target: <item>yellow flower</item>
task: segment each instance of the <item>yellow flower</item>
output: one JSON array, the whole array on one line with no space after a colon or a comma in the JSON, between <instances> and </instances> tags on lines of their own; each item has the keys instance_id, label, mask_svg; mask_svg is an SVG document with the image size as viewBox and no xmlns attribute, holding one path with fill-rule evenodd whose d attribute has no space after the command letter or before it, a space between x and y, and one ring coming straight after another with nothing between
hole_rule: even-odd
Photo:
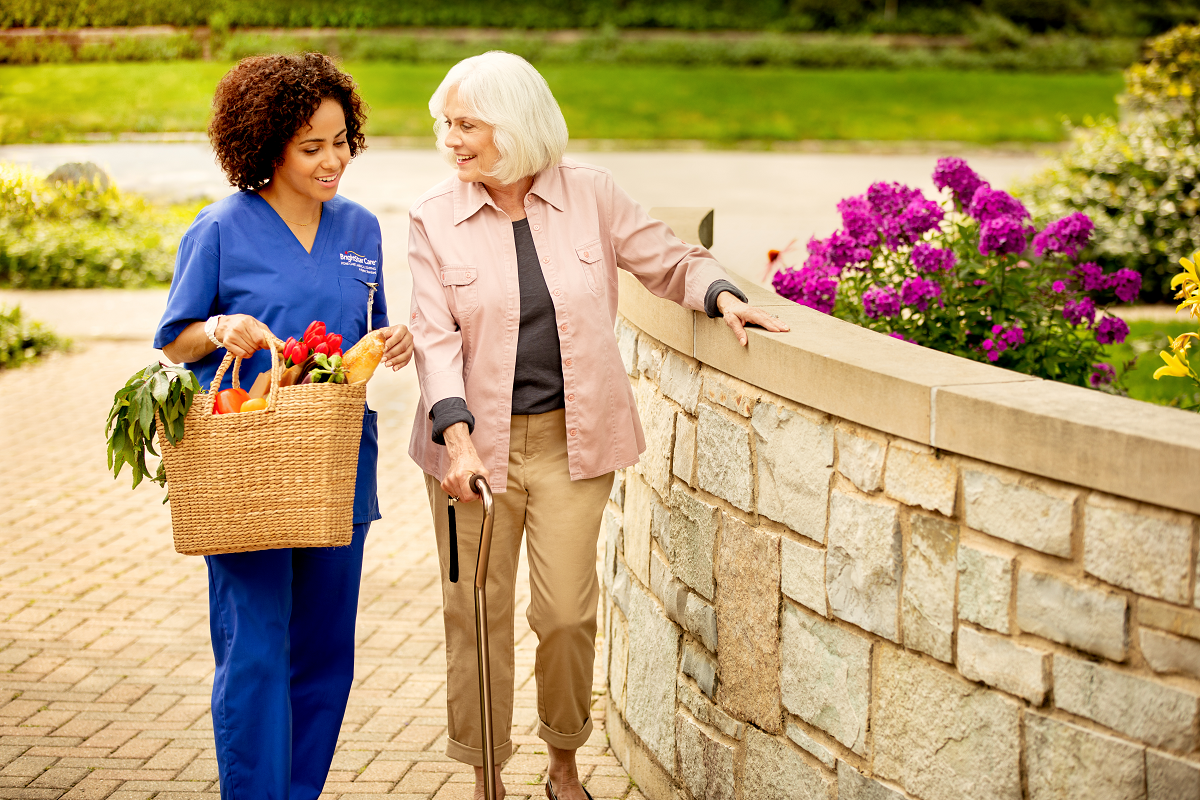
<instances>
[{"instance_id":1,"label":"yellow flower","mask_svg":"<svg viewBox=\"0 0 1200 800\"><path fill-rule=\"evenodd\" d=\"M1171 288L1178 289L1176 296L1181 302L1177 307L1177 311L1189 309L1193 317L1200 318L1200 275L1197 270L1196 261L1200 261L1200 250L1193 254L1192 259L1180 258L1180 264L1184 267L1184 271L1174 276L1171 282Z\"/></svg>"},{"instance_id":2,"label":"yellow flower","mask_svg":"<svg viewBox=\"0 0 1200 800\"><path fill-rule=\"evenodd\" d=\"M1187 361L1182 354L1177 356L1169 354L1164 351L1159 354L1167 365L1159 368L1154 374L1153 378L1158 381L1163 375L1181 377L1188 377L1190 374L1190 368Z\"/></svg>"},{"instance_id":3,"label":"yellow flower","mask_svg":"<svg viewBox=\"0 0 1200 800\"><path fill-rule=\"evenodd\" d=\"M1173 352L1181 355L1191 344L1190 340L1200 341L1200 334L1193 332L1186 332L1175 338L1170 340L1170 346Z\"/></svg>"}]
</instances>

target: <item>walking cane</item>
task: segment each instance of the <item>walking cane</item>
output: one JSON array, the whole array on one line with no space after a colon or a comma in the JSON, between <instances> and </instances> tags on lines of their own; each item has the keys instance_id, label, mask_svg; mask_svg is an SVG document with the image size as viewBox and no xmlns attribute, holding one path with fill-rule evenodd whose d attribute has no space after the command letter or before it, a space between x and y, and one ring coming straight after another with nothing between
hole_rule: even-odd
<instances>
[{"instance_id":1,"label":"walking cane","mask_svg":"<svg viewBox=\"0 0 1200 800\"><path fill-rule=\"evenodd\" d=\"M483 736L484 764L484 787L486 800L496 800L496 783L490 676L490 659L485 591L494 518L494 499L485 478L477 474L470 477L469 486L480 495L484 510L474 585L476 631L480 700ZM450 575L451 582L458 582L457 535L454 508L452 500L449 507L449 534L451 552Z\"/></svg>"}]
</instances>

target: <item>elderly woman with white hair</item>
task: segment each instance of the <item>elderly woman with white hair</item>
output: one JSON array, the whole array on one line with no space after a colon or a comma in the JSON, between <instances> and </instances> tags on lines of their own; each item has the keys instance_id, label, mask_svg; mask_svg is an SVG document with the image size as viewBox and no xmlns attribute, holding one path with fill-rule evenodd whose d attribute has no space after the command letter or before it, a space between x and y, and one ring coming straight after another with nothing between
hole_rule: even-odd
<instances>
[{"instance_id":1,"label":"elderly woman with white hair","mask_svg":"<svg viewBox=\"0 0 1200 800\"><path fill-rule=\"evenodd\" d=\"M578 776L574 754L593 732L590 712L599 588L596 567L597 538L615 470L635 464L645 447L635 403L615 340L618 268L627 270L656 295L724 319L744 346L746 323L777 332L788 327L750 304L707 250L682 242L625 194L604 169L563 158L569 133L561 112L543 77L518 55L492 52L464 60L452 68L429 101L439 145L458 173L422 195L411 209L409 258L413 287L410 321L422 394L408 451L425 473L442 568L447 657L448 756L476 767L476 797L482 797L483 740L479 713L472 581L450 582L445 575L451 559L447 506L449 496L463 502L478 498L468 482L474 473L486 477L497 501L488 587L495 758L500 764L511 755L514 668L513 615L515 583L522 534L526 537L530 576L529 624L536 635L537 734L549 747L546 795L553 800L590 799ZM456 508L462 552L473 558L483 509L473 503Z\"/></svg>"}]
</instances>

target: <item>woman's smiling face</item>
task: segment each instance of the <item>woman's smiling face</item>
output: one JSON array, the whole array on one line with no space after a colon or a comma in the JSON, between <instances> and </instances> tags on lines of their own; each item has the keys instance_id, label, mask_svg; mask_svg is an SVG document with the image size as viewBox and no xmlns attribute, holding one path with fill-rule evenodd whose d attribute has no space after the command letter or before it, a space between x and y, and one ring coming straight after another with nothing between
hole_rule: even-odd
<instances>
[{"instance_id":1,"label":"woman's smiling face","mask_svg":"<svg viewBox=\"0 0 1200 800\"><path fill-rule=\"evenodd\" d=\"M275 169L271 184L277 189L297 194L322 202L329 201L336 195L342 174L351 157L347 139L347 128L345 114L339 102L326 97L306 125L301 127L285 147L283 162Z\"/></svg>"},{"instance_id":2,"label":"woman's smiling face","mask_svg":"<svg viewBox=\"0 0 1200 800\"><path fill-rule=\"evenodd\" d=\"M455 166L459 179L464 182L481 182L487 185L496 185L495 180L484 173L493 171L501 155L495 144L493 127L473 117L460 100L457 87L452 87L447 93L444 113L447 130L443 144L453 152Z\"/></svg>"}]
</instances>

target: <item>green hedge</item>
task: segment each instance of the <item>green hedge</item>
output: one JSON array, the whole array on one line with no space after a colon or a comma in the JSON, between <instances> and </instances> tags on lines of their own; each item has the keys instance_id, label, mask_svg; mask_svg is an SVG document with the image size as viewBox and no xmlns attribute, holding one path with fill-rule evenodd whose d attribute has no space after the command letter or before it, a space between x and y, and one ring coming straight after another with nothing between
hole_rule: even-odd
<instances>
[{"instance_id":1,"label":"green hedge","mask_svg":"<svg viewBox=\"0 0 1200 800\"><path fill-rule=\"evenodd\" d=\"M214 36L209 43L209 56L222 60L234 60L253 54L315 49L352 61L391 61L413 63L448 63L491 49L505 49L542 64L585 62L709 66L763 66L809 68L995 70L1036 72L1121 70L1137 59L1140 42L1136 39L1101 39L1055 35L1026 37L1001 45L992 38L979 37L964 45L919 44L902 46L867 36L759 33L735 37L698 34L637 35L610 28L567 36L534 31L513 31L465 36L432 36L390 32L346 31L322 33L237 30ZM0 42L0 63L28 64L79 61L153 61L201 58L203 48L199 39L185 33L166 36L117 36L109 43L92 42L74 49L62 39L18 39Z\"/></svg>"},{"instance_id":2,"label":"green hedge","mask_svg":"<svg viewBox=\"0 0 1200 800\"><path fill-rule=\"evenodd\" d=\"M156 286L170 283L178 241L197 210L194 206L165 209L151 205L138 196L122 193L115 187L89 182L52 184L14 165L0 163L0 287L34 289Z\"/></svg>"},{"instance_id":3,"label":"green hedge","mask_svg":"<svg viewBox=\"0 0 1200 800\"><path fill-rule=\"evenodd\" d=\"M49 352L68 349L70 342L60 338L42 324L24 319L19 304L8 308L0 306L0 369L16 367L26 362L31 361Z\"/></svg>"},{"instance_id":4,"label":"green hedge","mask_svg":"<svg viewBox=\"0 0 1200 800\"><path fill-rule=\"evenodd\" d=\"M45 26L62 28L167 24L180 26L293 27L461 26L531 29L586 28L607 24L625 28L668 28L686 30L831 30L865 32L907 32L937 35L973 32L980 15L1000 16L1034 32L1068 31L1099 35L1147 36L1200 16L1200 0L994 0L959 2L952 0L906 0L893 6L898 12L889 15L880 0L525 0L521 2L485 3L475 0L365 0L349 3L324 0L79 0L8 0L0 6L0 28Z\"/></svg>"}]
</instances>

